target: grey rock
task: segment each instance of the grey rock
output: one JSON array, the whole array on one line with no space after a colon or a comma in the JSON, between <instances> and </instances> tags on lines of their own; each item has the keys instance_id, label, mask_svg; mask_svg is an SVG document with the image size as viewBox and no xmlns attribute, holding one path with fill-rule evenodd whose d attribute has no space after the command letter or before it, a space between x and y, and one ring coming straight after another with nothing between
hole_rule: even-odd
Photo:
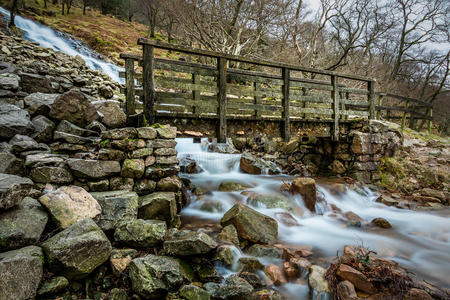
<instances>
[{"instance_id":1,"label":"grey rock","mask_svg":"<svg viewBox=\"0 0 450 300\"><path fill-rule=\"evenodd\" d=\"M30 120L28 112L14 105L8 104L0 104L0 138L4 138L8 139L12 137L17 134L23 134L28 135L33 133L34 129L33 125Z\"/></svg>"},{"instance_id":2,"label":"grey rock","mask_svg":"<svg viewBox=\"0 0 450 300\"><path fill-rule=\"evenodd\" d=\"M34 182L43 183L68 184L73 181L73 176L67 168L63 167L46 166L37 167L33 168L30 172L30 176Z\"/></svg>"},{"instance_id":3,"label":"grey rock","mask_svg":"<svg viewBox=\"0 0 450 300\"><path fill-rule=\"evenodd\" d=\"M245 280L241 278L236 275L232 275L227 278L223 284L209 282L204 285L205 290L210 293L213 299L227 299L248 300L252 299L253 287Z\"/></svg>"},{"instance_id":4,"label":"grey rock","mask_svg":"<svg viewBox=\"0 0 450 300\"><path fill-rule=\"evenodd\" d=\"M98 223L102 230L108 230L115 229L118 224L122 221L134 220L137 218L138 208L138 194L124 190L119 191L95 192L91 192L91 194L98 202L101 206L102 210Z\"/></svg>"},{"instance_id":5,"label":"grey rock","mask_svg":"<svg viewBox=\"0 0 450 300\"><path fill-rule=\"evenodd\" d=\"M45 241L42 246L47 258L50 270L57 272L70 279L77 279L82 278L89 274L96 268L107 261L112 250L111 244L105 235L92 219L84 219L74 224L68 228Z\"/></svg>"},{"instance_id":6,"label":"grey rock","mask_svg":"<svg viewBox=\"0 0 450 300\"><path fill-rule=\"evenodd\" d=\"M21 176L25 175L25 171L24 164L23 160L18 158L13 154L8 152L0 152L0 173L10 174L15 175Z\"/></svg>"},{"instance_id":7,"label":"grey rock","mask_svg":"<svg viewBox=\"0 0 450 300\"><path fill-rule=\"evenodd\" d=\"M38 291L38 295L42 296L45 295L50 295L59 293L63 291L68 288L69 284L69 282L65 277L61 276L57 276L57 277L52 278L42 284Z\"/></svg>"},{"instance_id":8,"label":"grey rock","mask_svg":"<svg viewBox=\"0 0 450 300\"><path fill-rule=\"evenodd\" d=\"M23 90L24 91L28 93L35 93L39 92L44 93L52 93L56 92L56 90L52 85L52 83L49 78L46 77L41 75L29 73L20 73L21 81L21 86Z\"/></svg>"},{"instance_id":9,"label":"grey rock","mask_svg":"<svg viewBox=\"0 0 450 300\"><path fill-rule=\"evenodd\" d=\"M157 136L157 130L151 127L140 127L142 128L137 128L138 137L140 138L147 139L155 139Z\"/></svg>"},{"instance_id":10,"label":"grey rock","mask_svg":"<svg viewBox=\"0 0 450 300\"><path fill-rule=\"evenodd\" d=\"M102 123L106 125L107 127L112 128L118 128L123 127L126 123L126 115L121 109L118 101L107 101L98 101L92 102L101 116Z\"/></svg>"},{"instance_id":11,"label":"grey rock","mask_svg":"<svg viewBox=\"0 0 450 300\"><path fill-rule=\"evenodd\" d=\"M139 218L150 220L154 219L168 221L172 221L175 216L177 212L177 208L175 196L175 193L171 192L156 192L151 194L144 196L140 205L138 213Z\"/></svg>"},{"instance_id":12,"label":"grey rock","mask_svg":"<svg viewBox=\"0 0 450 300\"><path fill-rule=\"evenodd\" d=\"M19 87L20 77L14 74L6 73L2 73L4 74L0 74L0 89L8 90L12 90L14 91L18 90Z\"/></svg>"},{"instance_id":13,"label":"grey rock","mask_svg":"<svg viewBox=\"0 0 450 300\"><path fill-rule=\"evenodd\" d=\"M55 127L55 123L44 116L39 115L32 119L32 124L34 128L34 132L32 136L37 142L47 143L51 141L53 136L53 131Z\"/></svg>"},{"instance_id":14,"label":"grey rock","mask_svg":"<svg viewBox=\"0 0 450 300\"><path fill-rule=\"evenodd\" d=\"M83 137L75 135L57 131L55 131L54 134L54 140L56 141L60 141L73 144L96 144L100 142L100 138Z\"/></svg>"},{"instance_id":15,"label":"grey rock","mask_svg":"<svg viewBox=\"0 0 450 300\"><path fill-rule=\"evenodd\" d=\"M136 128L128 127L127 128L113 129L108 131L104 131L101 135L102 139L109 139L118 140L129 139L133 139L137 137L137 132Z\"/></svg>"},{"instance_id":16,"label":"grey rock","mask_svg":"<svg viewBox=\"0 0 450 300\"><path fill-rule=\"evenodd\" d=\"M4 212L0 213L0 249L7 250L18 248L37 243L40 239L42 232L43 232L48 220L48 215L38 201L29 197L25 197L18 205Z\"/></svg>"},{"instance_id":17,"label":"grey rock","mask_svg":"<svg viewBox=\"0 0 450 300\"><path fill-rule=\"evenodd\" d=\"M43 275L43 270L44 258L41 248L34 246L30 246L16 250L13 250L8 252L0 253L0 300L21 299L34 299Z\"/></svg>"},{"instance_id":18,"label":"grey rock","mask_svg":"<svg viewBox=\"0 0 450 300\"><path fill-rule=\"evenodd\" d=\"M119 224L116 228L114 235L114 240L121 243L134 247L138 247L143 248L153 247L161 243L164 239L167 229L165 221L136 219L134 220L124 221L119 223Z\"/></svg>"},{"instance_id":19,"label":"grey rock","mask_svg":"<svg viewBox=\"0 0 450 300\"><path fill-rule=\"evenodd\" d=\"M172 234L164 243L164 250L168 255L179 256L184 256L205 254L211 251L217 247L217 243L210 237L206 234L202 232L188 231L182 231Z\"/></svg>"},{"instance_id":20,"label":"grey rock","mask_svg":"<svg viewBox=\"0 0 450 300\"><path fill-rule=\"evenodd\" d=\"M25 161L25 166L29 168L32 168L46 166L64 166L66 161L68 157L67 155L56 154L42 153L37 153L39 154L35 154L27 155Z\"/></svg>"},{"instance_id":21,"label":"grey rock","mask_svg":"<svg viewBox=\"0 0 450 300\"><path fill-rule=\"evenodd\" d=\"M0 174L0 210L4 210L12 207L19 203L29 192L32 187L33 187L33 183L30 179L14 175L4 174Z\"/></svg>"},{"instance_id":22,"label":"grey rock","mask_svg":"<svg viewBox=\"0 0 450 300\"><path fill-rule=\"evenodd\" d=\"M24 98L24 102L28 112L33 116L38 115L48 115L51 106L59 95L60 94L33 93Z\"/></svg>"},{"instance_id":23,"label":"grey rock","mask_svg":"<svg viewBox=\"0 0 450 300\"><path fill-rule=\"evenodd\" d=\"M120 163L117 161L101 161L93 160L73 159L69 159L68 164L73 174L78 177L90 179L100 179L118 174L119 174L121 170Z\"/></svg>"},{"instance_id":24,"label":"grey rock","mask_svg":"<svg viewBox=\"0 0 450 300\"><path fill-rule=\"evenodd\" d=\"M98 136L98 133L95 131L82 128L66 120L62 120L58 125L56 129L56 131L65 133L69 134L83 137L94 136Z\"/></svg>"}]
</instances>

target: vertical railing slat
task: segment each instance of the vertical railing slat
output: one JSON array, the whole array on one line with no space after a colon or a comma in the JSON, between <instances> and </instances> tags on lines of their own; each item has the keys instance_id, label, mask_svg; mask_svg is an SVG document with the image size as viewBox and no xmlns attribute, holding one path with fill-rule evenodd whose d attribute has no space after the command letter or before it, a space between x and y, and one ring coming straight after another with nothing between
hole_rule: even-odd
<instances>
[{"instance_id":1,"label":"vertical railing slat","mask_svg":"<svg viewBox=\"0 0 450 300\"><path fill-rule=\"evenodd\" d=\"M198 90L193 90L192 92L193 100L197 101L194 103L197 104L198 104L197 102L200 101L200 91ZM200 84L200 75L192 73L192 83L195 84ZM197 112L197 106L193 106L192 109L193 114L195 115Z\"/></svg>"},{"instance_id":2,"label":"vertical railing slat","mask_svg":"<svg viewBox=\"0 0 450 300\"><path fill-rule=\"evenodd\" d=\"M154 124L156 120L155 119L154 101L155 99L154 76L154 47L149 45L143 45L143 82L144 104L144 115L148 124Z\"/></svg>"},{"instance_id":3,"label":"vertical railing slat","mask_svg":"<svg viewBox=\"0 0 450 300\"><path fill-rule=\"evenodd\" d=\"M130 116L135 114L135 102L136 104L135 97L134 85L135 80L134 75L134 59L128 58L125 61L125 67L126 99L126 112L127 118Z\"/></svg>"},{"instance_id":4,"label":"vertical railing slat","mask_svg":"<svg viewBox=\"0 0 450 300\"><path fill-rule=\"evenodd\" d=\"M368 82L368 90L369 112L369 118L371 119L375 119L375 81L373 80L369 81Z\"/></svg>"},{"instance_id":5,"label":"vertical railing slat","mask_svg":"<svg viewBox=\"0 0 450 300\"><path fill-rule=\"evenodd\" d=\"M333 106L333 113L334 119L332 135L332 140L337 141L339 140L339 99L338 82L338 78L336 75L332 75L331 78L331 84L333 88L332 92Z\"/></svg>"},{"instance_id":6,"label":"vertical railing slat","mask_svg":"<svg viewBox=\"0 0 450 300\"><path fill-rule=\"evenodd\" d=\"M284 67L282 70L282 78L283 82L282 91L283 96L282 103L283 107L282 118L283 129L282 130L282 135L284 139L287 143L290 139L290 112L289 114L290 106L290 102L289 96L290 90L290 71L288 68Z\"/></svg>"},{"instance_id":7,"label":"vertical railing slat","mask_svg":"<svg viewBox=\"0 0 450 300\"><path fill-rule=\"evenodd\" d=\"M255 90L254 103L256 105L261 104L261 96L257 95L256 92L258 92L261 88L261 83L255 81L254 84L254 92ZM257 109L255 109L254 114L255 117L260 117L261 115L261 110Z\"/></svg>"},{"instance_id":8,"label":"vertical railing slat","mask_svg":"<svg viewBox=\"0 0 450 300\"><path fill-rule=\"evenodd\" d=\"M401 128L403 132L405 126L406 120L406 116L408 112L409 106L409 101L406 101L405 107L405 111L403 112L402 119Z\"/></svg>"},{"instance_id":9,"label":"vertical railing slat","mask_svg":"<svg viewBox=\"0 0 450 300\"><path fill-rule=\"evenodd\" d=\"M227 95L226 86L226 59L222 57L218 57L217 59L218 79L217 77L218 95L217 93L218 99L218 113L219 119L218 142L220 143L226 143L227 129L226 114L227 110L226 99Z\"/></svg>"}]
</instances>

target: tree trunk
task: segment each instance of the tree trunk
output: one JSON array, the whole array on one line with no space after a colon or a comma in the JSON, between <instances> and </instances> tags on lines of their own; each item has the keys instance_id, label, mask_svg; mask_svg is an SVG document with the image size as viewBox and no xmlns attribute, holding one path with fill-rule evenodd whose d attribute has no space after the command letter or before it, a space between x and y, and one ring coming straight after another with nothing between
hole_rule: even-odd
<instances>
[{"instance_id":1,"label":"tree trunk","mask_svg":"<svg viewBox=\"0 0 450 300\"><path fill-rule=\"evenodd\" d=\"M12 3L10 10L10 21L8 25L10 28L15 26L15 17L17 13L18 10L17 6L18 4L18 0L13 0Z\"/></svg>"},{"instance_id":2,"label":"tree trunk","mask_svg":"<svg viewBox=\"0 0 450 300\"><path fill-rule=\"evenodd\" d=\"M62 9L61 12L63 16L65 13L65 5L64 1L66 0L62 0L61 5L62 3Z\"/></svg>"},{"instance_id":3,"label":"tree trunk","mask_svg":"<svg viewBox=\"0 0 450 300\"><path fill-rule=\"evenodd\" d=\"M47 0L44 0L44 8L47 9Z\"/></svg>"}]
</instances>

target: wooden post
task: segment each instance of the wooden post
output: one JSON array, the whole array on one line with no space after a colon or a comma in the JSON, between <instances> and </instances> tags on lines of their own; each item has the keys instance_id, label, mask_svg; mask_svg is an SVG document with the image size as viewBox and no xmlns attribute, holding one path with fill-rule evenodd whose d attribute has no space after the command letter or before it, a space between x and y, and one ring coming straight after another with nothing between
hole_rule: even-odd
<instances>
[{"instance_id":1,"label":"wooden post","mask_svg":"<svg viewBox=\"0 0 450 300\"><path fill-rule=\"evenodd\" d=\"M155 122L154 99L155 101L154 76L154 47L149 45L143 44L143 83L144 105L144 115L148 124L154 124Z\"/></svg>"},{"instance_id":2,"label":"wooden post","mask_svg":"<svg viewBox=\"0 0 450 300\"><path fill-rule=\"evenodd\" d=\"M332 134L331 135L333 141L338 141L339 139L339 99L338 82L338 78L336 75L332 75L331 78L331 84L333 88L332 92L333 106L334 121Z\"/></svg>"},{"instance_id":3,"label":"wooden post","mask_svg":"<svg viewBox=\"0 0 450 300\"><path fill-rule=\"evenodd\" d=\"M402 120L401 126L402 132L405 126L406 120L406 116L408 111L409 105L409 101L406 101L405 108L405 110L403 114L402 119Z\"/></svg>"},{"instance_id":4,"label":"wooden post","mask_svg":"<svg viewBox=\"0 0 450 300\"><path fill-rule=\"evenodd\" d=\"M380 93L379 96L378 102L378 106L382 107L384 95ZM381 109L378 109L376 113L376 119L379 120L380 120L382 116L381 113Z\"/></svg>"},{"instance_id":5,"label":"wooden post","mask_svg":"<svg viewBox=\"0 0 450 300\"><path fill-rule=\"evenodd\" d=\"M135 114L135 101L134 80L135 82L134 73L134 59L128 58L126 59L125 60L125 70L126 92L126 112L127 118L130 116Z\"/></svg>"},{"instance_id":6,"label":"wooden post","mask_svg":"<svg viewBox=\"0 0 450 300\"><path fill-rule=\"evenodd\" d=\"M283 125L282 134L283 137L285 142L288 142L290 139L290 112L289 114L290 106L289 100L290 86L290 71L288 68L284 67L283 66L282 73L283 84L282 89L283 99L282 106L283 104L282 121Z\"/></svg>"},{"instance_id":7,"label":"wooden post","mask_svg":"<svg viewBox=\"0 0 450 300\"><path fill-rule=\"evenodd\" d=\"M339 92L339 99L341 100L339 104L340 104L339 110L340 109L341 111L345 111L345 108L346 110L344 99L345 101L345 93L343 92ZM339 117L340 119L344 119L345 117L344 115L340 115Z\"/></svg>"},{"instance_id":8,"label":"wooden post","mask_svg":"<svg viewBox=\"0 0 450 300\"><path fill-rule=\"evenodd\" d=\"M254 82L254 92L255 90L254 103L256 105L261 104L261 96L256 94L261 88L261 83L257 82ZM255 109L254 114L255 117L260 117L261 115L261 110L257 109Z\"/></svg>"},{"instance_id":9,"label":"wooden post","mask_svg":"<svg viewBox=\"0 0 450 300\"><path fill-rule=\"evenodd\" d=\"M227 77L226 74L226 59L223 57L219 57L217 60L218 76L217 80L218 92L217 96L218 98L218 113L219 119L218 142L221 143L225 143L227 134L227 127L226 118L227 106L226 99L227 101L226 82Z\"/></svg>"},{"instance_id":10,"label":"wooden post","mask_svg":"<svg viewBox=\"0 0 450 300\"><path fill-rule=\"evenodd\" d=\"M197 101L195 103L196 105L199 100L200 102L200 91L198 90L193 90L192 92L193 100ZM200 84L200 75L196 74L192 74L192 83L195 84ZM193 114L196 114L196 106L193 106L192 109Z\"/></svg>"},{"instance_id":11,"label":"wooden post","mask_svg":"<svg viewBox=\"0 0 450 300\"><path fill-rule=\"evenodd\" d=\"M375 85L375 81L373 80L369 81L368 82L368 90L369 112L369 118L371 119L375 119L375 90L374 92Z\"/></svg>"},{"instance_id":12,"label":"wooden post","mask_svg":"<svg viewBox=\"0 0 450 300\"><path fill-rule=\"evenodd\" d=\"M428 120L428 131L431 135L432 131L432 119ZM433 115L433 109L434 108L430 107L428 113L428 115L431 119Z\"/></svg>"}]
</instances>

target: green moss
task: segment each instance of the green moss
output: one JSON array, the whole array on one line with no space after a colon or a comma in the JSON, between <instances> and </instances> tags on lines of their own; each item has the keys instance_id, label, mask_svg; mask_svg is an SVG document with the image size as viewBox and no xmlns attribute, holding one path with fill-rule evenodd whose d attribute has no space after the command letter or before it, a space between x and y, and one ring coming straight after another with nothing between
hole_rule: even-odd
<instances>
[{"instance_id":1,"label":"green moss","mask_svg":"<svg viewBox=\"0 0 450 300\"><path fill-rule=\"evenodd\" d=\"M104 148L107 147L109 147L111 141L109 140L111 139L106 139L100 142L100 146Z\"/></svg>"}]
</instances>

